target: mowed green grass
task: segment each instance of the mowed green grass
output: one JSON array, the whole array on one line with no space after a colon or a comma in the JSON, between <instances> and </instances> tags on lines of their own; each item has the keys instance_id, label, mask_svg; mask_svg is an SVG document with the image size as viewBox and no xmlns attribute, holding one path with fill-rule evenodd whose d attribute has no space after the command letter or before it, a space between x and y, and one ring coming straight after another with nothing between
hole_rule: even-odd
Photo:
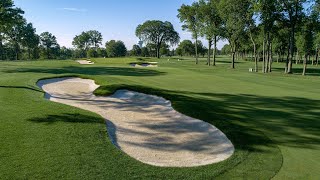
<instances>
[{"instance_id":1,"label":"mowed green grass","mask_svg":"<svg viewBox=\"0 0 320 180\"><path fill-rule=\"evenodd\" d=\"M275 72L269 74L249 73L248 69L254 66L252 62L238 61L235 70L229 68L229 57L218 58L219 64L215 67L207 67L202 59L201 65L194 65L193 60L186 58L181 61L174 59L145 59L145 61L159 61L159 68L131 68L128 63L139 61L135 58L105 59L94 59L95 65L80 65L71 61L0 62L0 179L122 179L224 179L228 178L241 179L318 179L320 175L320 68L311 66L307 77L300 76L302 65L294 65L296 74L292 75L283 74L283 64L274 63ZM133 159L114 147L108 137L107 129L103 119L99 116L90 112L45 100L43 92L35 84L40 79L58 77L63 76L76 76L93 79L102 86L94 93L105 96L120 88L125 88L147 93L159 95L171 100L177 110L190 116L209 122L223 131L235 145L237 151L231 158L223 162L206 166L190 168L163 168L147 165Z\"/></svg>"}]
</instances>

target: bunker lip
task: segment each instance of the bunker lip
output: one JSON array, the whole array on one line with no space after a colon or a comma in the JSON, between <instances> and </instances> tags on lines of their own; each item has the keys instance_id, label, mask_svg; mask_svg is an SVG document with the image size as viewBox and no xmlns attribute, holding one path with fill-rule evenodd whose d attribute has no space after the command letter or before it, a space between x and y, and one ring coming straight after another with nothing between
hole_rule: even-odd
<instances>
[{"instance_id":1,"label":"bunker lip","mask_svg":"<svg viewBox=\"0 0 320 180\"><path fill-rule=\"evenodd\" d=\"M95 84L93 80L76 78L58 78L54 79L41 80L36 84L46 92L46 98L52 101L72 106L97 113L106 119L109 136L113 144L125 153L139 161L151 165L165 167L192 167L206 165L220 162L229 158L234 152L234 147L230 140L218 129L212 125L203 121L186 116L174 110L171 105L171 102L161 97L125 90L118 90L111 96L105 97L95 96L93 93L99 86Z\"/></svg>"}]
</instances>

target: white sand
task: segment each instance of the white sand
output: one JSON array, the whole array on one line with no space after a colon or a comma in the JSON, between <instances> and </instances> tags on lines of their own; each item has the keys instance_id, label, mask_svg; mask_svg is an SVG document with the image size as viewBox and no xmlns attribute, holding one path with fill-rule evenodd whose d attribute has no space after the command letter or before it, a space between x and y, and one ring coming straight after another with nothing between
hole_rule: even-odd
<instances>
[{"instance_id":1,"label":"white sand","mask_svg":"<svg viewBox=\"0 0 320 180\"><path fill-rule=\"evenodd\" d=\"M79 60L75 61L78 62L80 64L85 65L89 65L94 64L94 62L86 60Z\"/></svg>"},{"instance_id":2,"label":"white sand","mask_svg":"<svg viewBox=\"0 0 320 180\"><path fill-rule=\"evenodd\" d=\"M157 166L174 167L188 167L204 165L220 162L230 157L234 151L234 146L226 136L218 129L210 124L184 115L174 110L171 105L170 101L163 98L125 90L120 90L110 97L98 97L93 95L93 91L100 86L95 84L93 80L74 78L59 78L39 81L37 85L47 92L46 97L52 101L70 105L97 113L106 119L109 135L114 145L132 157L144 163Z\"/></svg>"}]
</instances>

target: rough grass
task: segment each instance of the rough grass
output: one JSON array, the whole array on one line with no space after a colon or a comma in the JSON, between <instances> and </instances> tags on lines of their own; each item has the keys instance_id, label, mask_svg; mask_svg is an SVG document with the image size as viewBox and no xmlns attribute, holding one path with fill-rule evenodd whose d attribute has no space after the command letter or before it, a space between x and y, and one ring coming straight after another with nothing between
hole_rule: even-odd
<instances>
[{"instance_id":1,"label":"rough grass","mask_svg":"<svg viewBox=\"0 0 320 180\"><path fill-rule=\"evenodd\" d=\"M137 61L137 58L120 58L118 59L94 59L95 65L79 65L72 61L64 61L0 62L0 179L122 179L224 179L228 178L245 179L269 179L275 176L276 179L315 179L320 176L318 169L320 165L320 98L319 94L320 84L320 70L316 67L311 68L307 77L300 77L301 66L295 66L295 75L283 75L282 70L283 64L274 64L275 70L272 74L249 73L248 69L254 65L250 62L240 62L236 64L237 70L229 69L229 58L219 58L220 64L216 67L206 67L203 60L197 67L191 59L185 58L181 61L174 59L160 59L158 68L131 68L128 63ZM35 84L39 79L64 76L77 76L94 79L98 84L102 85L95 93L99 95L111 94L118 89L128 89L151 94L159 95L171 100L175 109L190 116L201 119L213 124L222 130L231 140L235 144L236 152L230 159L220 163L206 166L191 168L162 168L146 165L131 158L114 147L108 138L104 121L101 117L92 113L68 106L48 101L43 98L43 93ZM157 61L159 60L142 58L138 61Z\"/></svg>"}]
</instances>

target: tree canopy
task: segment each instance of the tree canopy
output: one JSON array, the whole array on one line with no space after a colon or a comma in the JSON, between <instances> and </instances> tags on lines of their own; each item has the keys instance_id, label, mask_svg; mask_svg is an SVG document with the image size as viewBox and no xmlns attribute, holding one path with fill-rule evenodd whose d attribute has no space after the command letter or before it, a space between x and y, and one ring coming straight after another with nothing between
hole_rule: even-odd
<instances>
[{"instance_id":1,"label":"tree canopy","mask_svg":"<svg viewBox=\"0 0 320 180\"><path fill-rule=\"evenodd\" d=\"M108 57L121 57L126 56L127 52L127 49L125 45L122 41L118 41L112 40L108 42L106 42L106 49Z\"/></svg>"},{"instance_id":2,"label":"tree canopy","mask_svg":"<svg viewBox=\"0 0 320 180\"><path fill-rule=\"evenodd\" d=\"M169 22L168 21L164 22L156 20L149 20L151 21L147 21L144 23L139 25L136 29L136 36L142 40L148 43L150 43L156 45L156 49L157 57L160 58L160 52L161 44L164 43L172 45L179 43L180 38L178 32L175 31L173 25Z\"/></svg>"}]
</instances>

